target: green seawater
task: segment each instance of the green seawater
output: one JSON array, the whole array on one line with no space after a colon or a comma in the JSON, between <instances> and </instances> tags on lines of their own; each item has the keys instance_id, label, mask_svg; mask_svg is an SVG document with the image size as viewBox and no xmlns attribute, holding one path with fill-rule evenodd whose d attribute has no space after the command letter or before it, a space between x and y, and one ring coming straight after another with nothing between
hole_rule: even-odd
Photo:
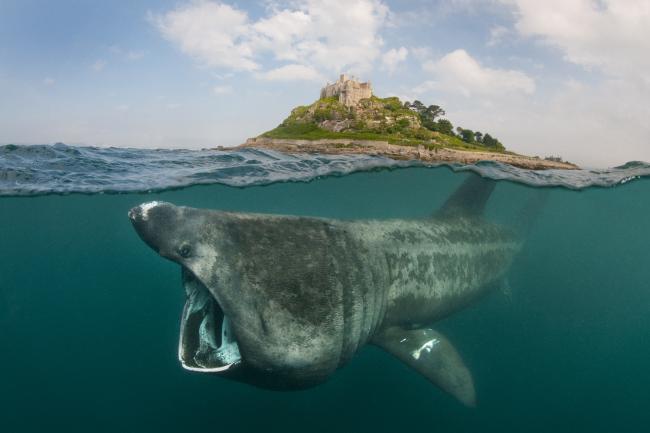
<instances>
[{"instance_id":1,"label":"green seawater","mask_svg":"<svg viewBox=\"0 0 650 433\"><path fill-rule=\"evenodd\" d=\"M469 174L443 169L412 168L324 178L307 183L281 183L255 187L199 186L153 194L107 194L0 198L0 432L403 432L645 432L650 427L650 253L650 180L639 180L616 188L575 191L550 188L547 201L509 275L509 291L495 293L434 326L452 340L473 373L479 406L467 409L382 350L369 345L322 386L299 392L269 391L182 369L176 358L179 319L184 299L178 266L159 257L138 238L127 217L128 209L145 201L158 200L202 208L343 218L424 218L432 214ZM534 189L505 181L498 183L485 217L508 225Z\"/></svg>"}]
</instances>

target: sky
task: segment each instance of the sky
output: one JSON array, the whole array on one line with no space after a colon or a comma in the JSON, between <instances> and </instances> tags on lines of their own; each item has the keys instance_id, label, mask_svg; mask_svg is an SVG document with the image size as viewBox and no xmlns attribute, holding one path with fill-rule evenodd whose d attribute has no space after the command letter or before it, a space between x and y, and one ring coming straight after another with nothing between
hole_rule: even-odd
<instances>
[{"instance_id":1,"label":"sky","mask_svg":"<svg viewBox=\"0 0 650 433\"><path fill-rule=\"evenodd\" d=\"M497 136L510 150L532 155L559 156L587 167L616 166L632 160L650 161L650 0L332 0L276 1L156 0L91 2L82 0L0 0L0 144L41 144L58 142L94 146L199 148L236 145L278 125L293 107L313 103L325 83L335 81L340 73L348 73L372 82L375 94L442 106L453 124Z\"/></svg>"}]
</instances>

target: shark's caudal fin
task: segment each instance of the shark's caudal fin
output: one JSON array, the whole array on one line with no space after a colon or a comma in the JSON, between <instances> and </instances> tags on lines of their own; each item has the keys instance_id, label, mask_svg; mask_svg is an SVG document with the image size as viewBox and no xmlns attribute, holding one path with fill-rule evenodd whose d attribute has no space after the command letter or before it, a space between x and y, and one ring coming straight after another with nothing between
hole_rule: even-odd
<instances>
[{"instance_id":1,"label":"shark's caudal fin","mask_svg":"<svg viewBox=\"0 0 650 433\"><path fill-rule=\"evenodd\" d=\"M453 217L462 216L477 217L482 215L486 204L496 184L493 180L483 178L475 174L471 174L463 183L447 200L436 214L436 216L443 217Z\"/></svg>"},{"instance_id":2,"label":"shark's caudal fin","mask_svg":"<svg viewBox=\"0 0 650 433\"><path fill-rule=\"evenodd\" d=\"M424 376L430 381L459 400L467 406L474 407L476 403L474 384L470 373L455 349L443 335L429 328L408 330L398 327L391 327L374 337L373 343L381 347L401 360Z\"/></svg>"}]
</instances>

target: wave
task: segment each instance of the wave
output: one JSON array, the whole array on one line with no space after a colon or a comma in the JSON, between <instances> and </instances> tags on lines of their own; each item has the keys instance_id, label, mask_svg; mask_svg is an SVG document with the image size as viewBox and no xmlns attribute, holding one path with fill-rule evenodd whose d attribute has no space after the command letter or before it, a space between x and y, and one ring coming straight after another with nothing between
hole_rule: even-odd
<instances>
[{"instance_id":1,"label":"wave","mask_svg":"<svg viewBox=\"0 0 650 433\"><path fill-rule=\"evenodd\" d=\"M493 162L482 162L473 165L451 164L429 164L418 161L398 161L383 157L366 155L289 155L267 150L255 149L227 150L149 149L81 147L59 143L52 145L0 145L0 196L33 196L37 195L83 193L88 194L150 192L207 184L222 184L239 187L296 181L309 181L320 177L345 175L353 172L412 167L447 167L455 171L473 171L486 178L510 181L538 187L561 187L578 190L593 187L614 187L642 177L650 177L650 163L632 162L616 168L600 170L557 170L533 171Z\"/></svg>"}]
</instances>

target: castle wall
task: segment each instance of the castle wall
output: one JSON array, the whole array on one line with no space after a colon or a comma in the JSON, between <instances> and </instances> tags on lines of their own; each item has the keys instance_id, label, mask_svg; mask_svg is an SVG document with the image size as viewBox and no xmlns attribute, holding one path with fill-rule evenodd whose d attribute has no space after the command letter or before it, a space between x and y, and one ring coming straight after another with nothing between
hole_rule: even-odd
<instances>
[{"instance_id":1,"label":"castle wall","mask_svg":"<svg viewBox=\"0 0 650 433\"><path fill-rule=\"evenodd\" d=\"M321 98L330 97L338 97L339 102L349 107L356 106L361 99L371 98L372 94L372 88L370 83L361 83L353 78L351 79L342 74L336 83L328 85L321 90Z\"/></svg>"}]
</instances>

